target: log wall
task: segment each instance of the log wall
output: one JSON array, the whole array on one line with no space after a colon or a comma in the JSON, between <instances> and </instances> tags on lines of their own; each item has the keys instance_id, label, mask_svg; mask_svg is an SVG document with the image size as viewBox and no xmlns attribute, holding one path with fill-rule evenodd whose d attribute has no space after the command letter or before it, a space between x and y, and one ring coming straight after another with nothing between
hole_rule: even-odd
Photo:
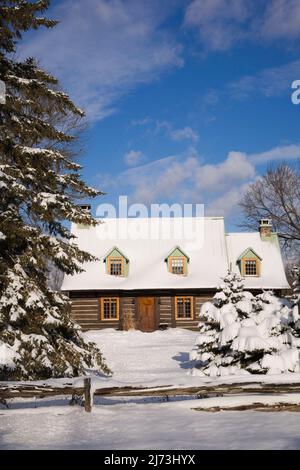
<instances>
[{"instance_id":1,"label":"log wall","mask_svg":"<svg viewBox=\"0 0 300 470\"><path fill-rule=\"evenodd\" d=\"M76 298L76 293L72 293L71 303L72 307L71 313L74 320L79 323L83 330L101 329L108 328L123 329L124 325L128 322L134 327L136 323L136 307L137 301L135 296L120 296L120 320L101 320L100 303L100 296L91 296L85 297L81 295ZM207 301L211 300L212 296L204 295L193 295L194 312L194 316L193 320L183 319L185 320L175 320L175 294L169 295L154 296L158 299L156 303L158 311L158 328L165 328L177 327L189 329L197 330L198 326L201 307Z\"/></svg>"},{"instance_id":2,"label":"log wall","mask_svg":"<svg viewBox=\"0 0 300 470\"><path fill-rule=\"evenodd\" d=\"M158 305L159 313L159 326L164 327L164 326L169 327L169 328L174 326L174 322L172 312L172 297L168 296L163 296L165 297L159 297Z\"/></svg>"},{"instance_id":3,"label":"log wall","mask_svg":"<svg viewBox=\"0 0 300 470\"><path fill-rule=\"evenodd\" d=\"M81 326L84 331L89 330L94 330L108 328L114 328L118 329L120 324L119 320L109 320L101 321L100 310L100 298L80 298L78 299L74 298L71 300L72 304L71 314L73 319Z\"/></svg>"}]
</instances>

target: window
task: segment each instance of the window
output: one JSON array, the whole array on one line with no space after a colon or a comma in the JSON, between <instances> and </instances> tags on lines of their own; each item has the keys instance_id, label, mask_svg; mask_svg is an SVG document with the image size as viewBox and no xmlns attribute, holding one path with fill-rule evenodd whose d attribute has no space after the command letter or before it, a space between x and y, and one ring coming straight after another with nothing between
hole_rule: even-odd
<instances>
[{"instance_id":1,"label":"window","mask_svg":"<svg viewBox=\"0 0 300 470\"><path fill-rule=\"evenodd\" d=\"M117 276L122 277L128 277L129 273L129 259L116 247L112 247L102 260L105 264L105 271L107 275Z\"/></svg>"},{"instance_id":2,"label":"window","mask_svg":"<svg viewBox=\"0 0 300 470\"><path fill-rule=\"evenodd\" d=\"M258 276L259 274L259 270L258 261L255 259L245 259L243 262L243 275L246 276Z\"/></svg>"},{"instance_id":3,"label":"window","mask_svg":"<svg viewBox=\"0 0 300 470\"><path fill-rule=\"evenodd\" d=\"M119 276L123 276L124 274L124 262L123 258L119 257L120 258L109 258L109 273L110 275Z\"/></svg>"},{"instance_id":4,"label":"window","mask_svg":"<svg viewBox=\"0 0 300 470\"><path fill-rule=\"evenodd\" d=\"M182 275L186 276L188 272L188 268L189 258L179 246L176 246L169 254L165 259L165 261L167 265L168 272L169 272L176 275Z\"/></svg>"},{"instance_id":5,"label":"window","mask_svg":"<svg viewBox=\"0 0 300 470\"><path fill-rule=\"evenodd\" d=\"M191 297L176 297L175 300L175 314L176 320L193 319L193 298Z\"/></svg>"},{"instance_id":6,"label":"window","mask_svg":"<svg viewBox=\"0 0 300 470\"><path fill-rule=\"evenodd\" d=\"M186 273L186 258L182 257L170 257L170 271L174 274L185 275Z\"/></svg>"},{"instance_id":7,"label":"window","mask_svg":"<svg viewBox=\"0 0 300 470\"><path fill-rule=\"evenodd\" d=\"M249 247L241 253L237 260L237 264L239 267L241 275L247 277L260 277L261 269L262 257L257 253L256 253L254 249Z\"/></svg>"},{"instance_id":8,"label":"window","mask_svg":"<svg viewBox=\"0 0 300 470\"><path fill-rule=\"evenodd\" d=\"M119 298L115 298L109 297L107 298L102 298L101 301L101 320L119 320Z\"/></svg>"}]
</instances>

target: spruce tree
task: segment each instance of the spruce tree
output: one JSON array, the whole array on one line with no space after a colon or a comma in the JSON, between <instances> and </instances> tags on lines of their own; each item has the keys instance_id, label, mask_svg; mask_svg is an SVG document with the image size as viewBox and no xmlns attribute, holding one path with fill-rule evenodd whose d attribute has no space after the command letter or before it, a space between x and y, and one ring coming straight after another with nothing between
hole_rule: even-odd
<instances>
[{"instance_id":1,"label":"spruce tree","mask_svg":"<svg viewBox=\"0 0 300 470\"><path fill-rule=\"evenodd\" d=\"M300 267L297 266L292 269L293 285L293 298L292 296L295 305L299 305L300 303Z\"/></svg>"},{"instance_id":2,"label":"spruce tree","mask_svg":"<svg viewBox=\"0 0 300 470\"><path fill-rule=\"evenodd\" d=\"M75 202L81 198L92 198L98 196L99 192L87 186L80 176L80 166L74 162L69 146L74 140L72 133L64 132L61 122L69 117L82 118L84 113L75 106L68 96L60 90L58 80L37 65L33 58L18 63L13 55L23 32L41 27L52 28L57 23L43 16L49 5L49 1L0 0L0 78L6 87L6 102L0 105L0 324L0 380L41 379L53 377L76 376L84 373L86 368L94 368L105 373L109 373L101 354L94 344L85 341L79 328L70 318L70 303L66 296L50 288L47 279L50 264L67 275L81 271L81 263L93 260L92 256L78 248L66 225L65 221L94 226L97 222Z\"/></svg>"},{"instance_id":3,"label":"spruce tree","mask_svg":"<svg viewBox=\"0 0 300 470\"><path fill-rule=\"evenodd\" d=\"M293 286L293 293L292 297L293 309L294 324L295 336L300 339L300 268L299 266L295 266L292 270L293 283L292 288Z\"/></svg>"},{"instance_id":4,"label":"spruce tree","mask_svg":"<svg viewBox=\"0 0 300 470\"><path fill-rule=\"evenodd\" d=\"M211 302L207 302L202 306L199 325L200 333L196 340L196 348L191 352L190 359L195 362L194 375L220 376L245 374L254 373L259 374L289 372L299 372L299 356L298 341L295 334L294 324L296 319L290 302L285 299L279 299L271 292L266 292L255 297L249 292L243 290L243 279L236 274L228 272Z\"/></svg>"}]
</instances>

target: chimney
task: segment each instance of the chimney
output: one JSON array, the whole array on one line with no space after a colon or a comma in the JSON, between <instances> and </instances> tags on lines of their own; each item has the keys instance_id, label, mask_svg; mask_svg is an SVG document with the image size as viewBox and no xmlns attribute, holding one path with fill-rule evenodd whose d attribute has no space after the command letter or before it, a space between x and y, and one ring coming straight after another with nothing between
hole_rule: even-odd
<instances>
[{"instance_id":1,"label":"chimney","mask_svg":"<svg viewBox=\"0 0 300 470\"><path fill-rule=\"evenodd\" d=\"M259 229L262 240L264 238L270 237L270 236L272 232L272 221L269 219L261 219Z\"/></svg>"},{"instance_id":2,"label":"chimney","mask_svg":"<svg viewBox=\"0 0 300 470\"><path fill-rule=\"evenodd\" d=\"M91 205L89 204L80 204L79 207L85 211L89 213L91 213Z\"/></svg>"},{"instance_id":3,"label":"chimney","mask_svg":"<svg viewBox=\"0 0 300 470\"><path fill-rule=\"evenodd\" d=\"M78 204L78 205L82 210L88 214L91 214L91 205L89 204ZM78 229L89 229L89 225L87 225L83 223L78 223L77 226Z\"/></svg>"}]
</instances>

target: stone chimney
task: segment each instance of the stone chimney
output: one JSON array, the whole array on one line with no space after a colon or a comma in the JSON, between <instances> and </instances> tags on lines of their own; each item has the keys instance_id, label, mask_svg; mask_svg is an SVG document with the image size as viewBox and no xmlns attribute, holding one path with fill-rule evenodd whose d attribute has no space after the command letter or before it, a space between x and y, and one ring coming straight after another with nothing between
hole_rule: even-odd
<instances>
[{"instance_id":1,"label":"stone chimney","mask_svg":"<svg viewBox=\"0 0 300 470\"><path fill-rule=\"evenodd\" d=\"M272 232L272 223L270 219L261 219L259 228L260 234L262 239L270 237L270 236Z\"/></svg>"},{"instance_id":2,"label":"stone chimney","mask_svg":"<svg viewBox=\"0 0 300 470\"><path fill-rule=\"evenodd\" d=\"M81 209L89 214L91 214L91 205L89 204L79 204L79 206ZM78 225L77 223L77 228L80 229L89 229L89 225L85 225L84 223L79 223Z\"/></svg>"},{"instance_id":3,"label":"stone chimney","mask_svg":"<svg viewBox=\"0 0 300 470\"><path fill-rule=\"evenodd\" d=\"M89 204L81 204L78 206L82 208L81 209L85 210L86 212L91 213L91 205Z\"/></svg>"}]
</instances>

